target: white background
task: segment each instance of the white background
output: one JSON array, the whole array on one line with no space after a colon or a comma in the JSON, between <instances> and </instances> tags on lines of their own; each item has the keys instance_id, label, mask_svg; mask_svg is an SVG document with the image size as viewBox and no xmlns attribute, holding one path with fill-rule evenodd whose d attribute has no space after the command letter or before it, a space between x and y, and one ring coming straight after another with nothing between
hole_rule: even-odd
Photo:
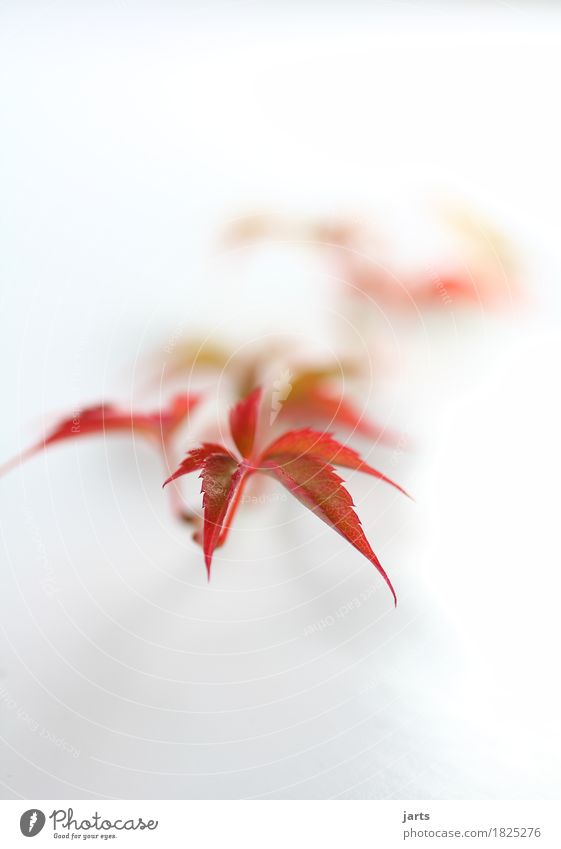
<instances>
[{"instance_id":1,"label":"white background","mask_svg":"<svg viewBox=\"0 0 561 849\"><path fill-rule=\"evenodd\" d=\"M218 338L256 338L281 329L327 345L329 278L302 252L272 248L253 263L229 263L212 251L223 223L250 210L335 211L374 209L383 216L427 197L461 198L481 207L507 230L524 259L525 309L394 327L401 360L372 405L392 425L408 432L416 448L399 458L379 449L369 456L416 494L415 506L355 475L350 485L372 544L393 577L401 602L394 612L387 591L368 564L310 515L288 502L243 512L207 586L200 552L167 513L160 465L146 447L121 440L61 446L0 481L2 549L0 721L2 794L7 798L552 798L558 793L559 405L559 128L560 14L551 6L475 4L456 8L402 4L3 4L0 43L2 421L2 456L9 457L35 439L54 414L103 398L150 405L148 363L178 331L200 328ZM368 600L327 628L309 629L364 593Z\"/></svg>"}]
</instances>

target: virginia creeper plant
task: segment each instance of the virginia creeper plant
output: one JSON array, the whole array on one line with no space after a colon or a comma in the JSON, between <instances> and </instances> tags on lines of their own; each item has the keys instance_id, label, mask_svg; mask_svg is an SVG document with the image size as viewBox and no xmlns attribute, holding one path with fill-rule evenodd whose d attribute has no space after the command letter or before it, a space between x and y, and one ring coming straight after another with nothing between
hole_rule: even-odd
<instances>
[{"instance_id":1,"label":"virginia creeper plant","mask_svg":"<svg viewBox=\"0 0 561 849\"><path fill-rule=\"evenodd\" d=\"M175 472L166 479L165 486L194 471L200 471L203 497L202 525L197 513L184 507L180 492L172 488L172 507L177 517L196 526L192 538L201 545L209 580L214 550L225 543L244 488L252 476L259 473L273 479L288 490L294 497L331 527L373 564L389 587L395 602L396 594L389 578L367 540L350 495L335 470L335 466L363 472L389 484L405 494L403 489L361 458L357 452L335 439L332 434L307 427L284 431L263 446L260 434L263 390L258 386L232 408L229 415L229 428L237 453L216 442L204 442L197 448L190 450ZM0 468L2 473L39 452L60 442L97 435L124 434L145 439L162 455L167 469L176 446L178 432L190 414L204 399L204 394L177 394L167 406L156 412L142 413L128 411L112 404L101 404L83 409L64 419L41 440ZM291 417L331 418L332 422L371 434L376 430L371 424L364 425L350 404L321 405L316 384L324 377L323 372L302 372ZM266 425L273 434L272 420Z\"/></svg>"},{"instance_id":2,"label":"virginia creeper plant","mask_svg":"<svg viewBox=\"0 0 561 849\"><path fill-rule=\"evenodd\" d=\"M287 431L266 446L261 446L257 437L262 390L257 388L231 410L229 420L230 429L238 454L233 454L220 444L206 443L190 451L177 470L165 481L164 486L184 475L200 470L203 498L203 521L202 544L209 579L213 554L216 548L224 544L244 487L252 475L259 473L268 475L282 485L297 499L343 537L373 564L387 584L397 604L396 594L389 578L367 540L350 495L334 470L335 465L364 472L390 484L405 494L404 490L380 472L363 461L357 453L334 439L330 434L309 429Z\"/></svg>"},{"instance_id":3,"label":"virginia creeper plant","mask_svg":"<svg viewBox=\"0 0 561 849\"><path fill-rule=\"evenodd\" d=\"M243 348L233 351L217 344L193 340L170 344L159 378L161 387L180 377L184 385L196 385L197 392L175 394L159 411L139 412L107 403L88 407L64 418L41 440L0 467L0 475L45 449L70 440L99 435L123 434L148 441L162 458L167 476L165 482L174 516L193 527L193 539L201 546L209 580L214 551L225 543L247 483L256 475L275 481L353 546L375 567L397 601L393 585L367 539L351 497L334 467L363 472L407 494L402 488L364 460L357 452L337 439L331 430L392 446L403 445L403 437L365 416L348 396L347 387L364 375L364 355L352 360L310 363L289 343L268 342L249 352ZM453 301L464 305L499 300L504 288L502 276L498 284L494 250L490 262L487 242L496 247L498 240L468 219L475 273L467 275L461 262L454 267L426 268L406 273L376 255L377 235L353 221L291 220L273 216L246 218L226 235L229 245L250 244L275 235L317 247L329 256L347 295L395 308L448 308ZM230 412L228 422L233 449L215 440L215 429L206 425L200 445L191 449L173 473L182 439L194 436L190 413L205 407L218 384L235 403ZM192 472L200 472L203 514L186 506L176 481ZM500 251L506 268L508 246ZM361 319L368 319L370 311L361 309Z\"/></svg>"}]
</instances>

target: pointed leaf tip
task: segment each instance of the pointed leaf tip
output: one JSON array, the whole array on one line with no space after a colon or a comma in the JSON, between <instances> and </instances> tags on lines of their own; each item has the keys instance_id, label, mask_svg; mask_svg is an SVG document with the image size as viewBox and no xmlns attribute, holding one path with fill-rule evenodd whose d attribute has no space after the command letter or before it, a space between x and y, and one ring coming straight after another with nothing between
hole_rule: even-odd
<instances>
[{"instance_id":1,"label":"pointed leaf tip","mask_svg":"<svg viewBox=\"0 0 561 849\"><path fill-rule=\"evenodd\" d=\"M390 580L371 547L367 539L358 516L353 508L353 502L341 479L330 465L320 458L306 453L294 458L291 454L280 454L264 461L260 469L276 478L289 492L327 524L334 529L374 565L388 586L394 599L394 605L397 604L397 598Z\"/></svg>"},{"instance_id":2,"label":"pointed leaf tip","mask_svg":"<svg viewBox=\"0 0 561 849\"><path fill-rule=\"evenodd\" d=\"M62 441L96 435L104 436L110 433L138 434L147 438L153 443L162 443L182 423L189 411L199 403L202 396L189 394L176 395L167 406L150 413L140 413L108 403L97 404L78 411L59 422L40 442L23 452L0 468L0 474L8 471L34 454Z\"/></svg>"},{"instance_id":3,"label":"pointed leaf tip","mask_svg":"<svg viewBox=\"0 0 561 849\"><path fill-rule=\"evenodd\" d=\"M222 534L228 520L233 517L229 514L236 509L236 495L248 471L244 464L240 464L231 455L223 455L211 454L205 459L201 474L203 498L203 547L205 562L209 579L213 553L216 547L220 544Z\"/></svg>"}]
</instances>

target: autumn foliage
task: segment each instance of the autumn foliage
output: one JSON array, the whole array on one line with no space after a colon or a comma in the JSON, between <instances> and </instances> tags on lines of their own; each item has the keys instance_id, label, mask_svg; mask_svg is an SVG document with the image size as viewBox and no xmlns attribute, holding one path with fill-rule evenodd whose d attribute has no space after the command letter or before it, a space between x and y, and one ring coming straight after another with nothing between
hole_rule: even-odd
<instances>
[{"instance_id":1,"label":"autumn foliage","mask_svg":"<svg viewBox=\"0 0 561 849\"><path fill-rule=\"evenodd\" d=\"M401 317L411 313L450 311L452 305L470 308L503 303L511 296L512 250L499 234L472 215L448 210L448 223L464 248L450 261L451 253L433 266L402 267L376 228L361 220L269 215L249 216L229 226L221 246L236 249L272 239L298 245L320 256L340 285L338 308L349 327L358 322L368 355L350 345L342 355L336 341L328 346L329 356L317 359L317 351L301 351L290 336L264 334L264 341L230 348L220 340L177 337L171 345L157 375L154 361L146 371L146 380L171 398L157 409L147 412L105 402L66 415L37 442L0 468L0 475L46 449L79 438L121 435L153 445L163 463L173 515L191 528L193 540L201 545L209 579L214 551L224 545L249 481L256 476L278 485L339 534L374 566L396 599L394 588L365 534L352 499L337 469L361 472L406 494L402 488L368 463L348 444L355 439L402 449L404 438L371 415L370 400L373 383L370 356L378 341L370 323L377 307ZM202 510L187 506L178 481L196 471L201 478ZM219 408L215 421L203 419L213 401ZM383 369L384 356L373 355L374 368ZM223 420L226 407L231 406L226 428ZM186 448L198 442L178 464ZM176 386L190 391L172 392Z\"/></svg>"},{"instance_id":2,"label":"autumn foliage","mask_svg":"<svg viewBox=\"0 0 561 849\"><path fill-rule=\"evenodd\" d=\"M203 498L203 524L202 545L209 578L214 550L225 542L245 485L252 475L259 473L267 475L282 485L297 499L351 544L374 565L388 585L396 602L395 591L365 535L350 496L333 466L349 468L371 475L395 487L405 494L404 490L380 472L363 461L355 451L341 444L329 434L309 429L288 431L264 447L258 442L258 425L262 390L257 388L231 410L229 420L231 434L239 454L235 455L219 444L205 443L189 452L177 470L166 480L165 485L187 474L200 470Z\"/></svg>"},{"instance_id":3,"label":"autumn foliage","mask_svg":"<svg viewBox=\"0 0 561 849\"><path fill-rule=\"evenodd\" d=\"M229 415L229 429L236 452L216 442L205 442L190 451L174 472L163 482L165 486L192 472L199 471L202 484L202 529L198 528L198 514L184 507L181 494L175 491L172 503L175 516L195 526L193 539L202 545L206 567L209 578L214 550L223 545L239 505L243 489L254 474L263 474L282 486L307 508L338 533L374 565L396 598L392 584L366 537L352 500L334 467L340 467L368 474L406 494L402 488L364 461L357 452L339 441L330 433L308 427L286 430L262 445L260 424L263 419L263 389L256 387L232 408ZM4 472L37 453L60 442L99 435L124 434L145 439L161 453L167 465L176 445L178 432L189 416L204 400L203 393L177 394L165 408L147 413L129 411L111 404L101 404L87 408L65 418L40 441L0 469ZM303 372L297 380L295 398L287 413L281 403L277 423L279 427L287 419L313 418L365 434L384 437L383 429L364 422L349 402L335 400L317 387L324 377L322 372ZM271 421L266 424L270 434L274 433Z\"/></svg>"}]
</instances>

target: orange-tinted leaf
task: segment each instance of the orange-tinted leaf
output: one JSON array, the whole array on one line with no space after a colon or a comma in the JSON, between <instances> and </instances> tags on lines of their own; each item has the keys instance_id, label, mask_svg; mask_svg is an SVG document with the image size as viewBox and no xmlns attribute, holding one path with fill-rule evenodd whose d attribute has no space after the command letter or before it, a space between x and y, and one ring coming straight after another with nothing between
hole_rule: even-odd
<instances>
[{"instance_id":1,"label":"orange-tinted leaf","mask_svg":"<svg viewBox=\"0 0 561 849\"><path fill-rule=\"evenodd\" d=\"M306 455L310 455L326 463L360 471L375 477L393 486L404 494L409 495L402 487L362 460L357 452L340 443L327 433L323 433L309 429L288 431L267 447L263 455L263 459L273 459L279 455L289 455L295 458Z\"/></svg>"},{"instance_id":2,"label":"orange-tinted leaf","mask_svg":"<svg viewBox=\"0 0 561 849\"><path fill-rule=\"evenodd\" d=\"M208 339L198 340L180 340L175 344L167 361L170 374L183 373L190 376L195 373L202 372L221 373L227 366L231 355L229 350Z\"/></svg>"},{"instance_id":3,"label":"orange-tinted leaf","mask_svg":"<svg viewBox=\"0 0 561 849\"><path fill-rule=\"evenodd\" d=\"M292 397L300 397L305 396L309 392L317 389L328 380L341 380L347 378L351 378L360 374L360 369L356 360L346 359L344 360L328 361L320 365L303 367L295 369L295 373L292 379Z\"/></svg>"},{"instance_id":4,"label":"orange-tinted leaf","mask_svg":"<svg viewBox=\"0 0 561 849\"><path fill-rule=\"evenodd\" d=\"M276 456L263 462L260 468L275 478L293 495L348 541L374 565L386 582L397 604L396 594L386 573L372 549L363 531L360 520L354 510L351 496L343 486L341 478L337 475L332 467L314 456L303 454L297 458L289 454Z\"/></svg>"},{"instance_id":5,"label":"orange-tinted leaf","mask_svg":"<svg viewBox=\"0 0 561 849\"><path fill-rule=\"evenodd\" d=\"M230 412L230 427L233 439L243 458L248 458L251 456L253 450L258 420L260 402L263 390L259 387L252 391L249 395L237 404Z\"/></svg>"}]
</instances>

